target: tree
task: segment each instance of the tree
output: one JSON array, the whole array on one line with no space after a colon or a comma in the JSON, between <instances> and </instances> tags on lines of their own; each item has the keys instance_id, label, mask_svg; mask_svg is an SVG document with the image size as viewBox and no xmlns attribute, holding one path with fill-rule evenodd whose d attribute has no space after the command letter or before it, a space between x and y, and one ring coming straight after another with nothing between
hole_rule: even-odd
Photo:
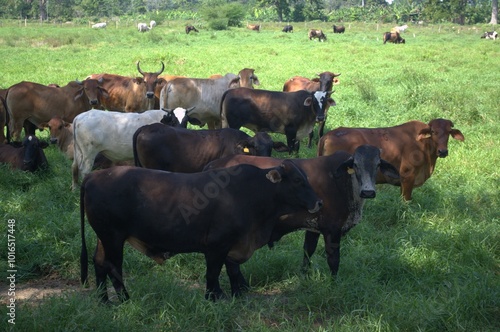
<instances>
[{"instance_id":1,"label":"tree","mask_svg":"<svg viewBox=\"0 0 500 332\"><path fill-rule=\"evenodd\" d=\"M491 19L490 24L496 25L498 20L498 0L492 0L492 8Z\"/></svg>"},{"instance_id":2,"label":"tree","mask_svg":"<svg viewBox=\"0 0 500 332\"><path fill-rule=\"evenodd\" d=\"M295 2L294 0L259 0L258 3L263 7L269 6L274 7L277 13L279 22L282 22L284 17L289 15L290 13L290 9Z\"/></svg>"}]
</instances>

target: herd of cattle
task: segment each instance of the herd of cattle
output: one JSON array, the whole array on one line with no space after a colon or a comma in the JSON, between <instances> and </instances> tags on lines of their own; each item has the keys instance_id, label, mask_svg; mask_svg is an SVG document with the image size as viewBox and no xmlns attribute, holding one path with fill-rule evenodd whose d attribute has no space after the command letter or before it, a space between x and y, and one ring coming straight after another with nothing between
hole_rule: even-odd
<instances>
[{"instance_id":1,"label":"herd of cattle","mask_svg":"<svg viewBox=\"0 0 500 332\"><path fill-rule=\"evenodd\" d=\"M129 298L122 279L123 246L126 241L159 264L178 253L201 252L206 258L206 298L215 299L224 295L218 282L222 266L226 266L233 295L239 295L248 285L239 268L258 248L272 244L287 233L306 229L303 264L307 267L318 243L319 236L323 235L330 271L334 276L339 270L341 237L361 220L364 200L376 197L376 184L387 183L400 186L403 199L411 201L413 189L422 185L433 174L437 159L448 156L448 137L463 141L464 135L448 119L433 119L429 122L411 121L394 127L374 128L338 128L322 134L329 107L336 105L331 95L341 73L323 72L313 79L295 76L285 82L282 91L253 89L260 83L253 69L244 68L238 74L214 75L208 78L197 78L163 75L164 63L157 72L144 72L137 62L138 77L102 73L89 75L84 81L73 81L64 86L22 82L0 91L0 162L28 171L48 167L43 150L48 144L35 137L35 128L50 129L50 141L72 160L72 189L80 189L81 226L82 232L81 279L84 284L87 279L88 260L84 232L85 214L98 239L94 260L95 272L101 300L108 301L105 283L109 276L121 301ZM292 153L298 151L300 140L308 136L310 147L316 123L319 134L317 157L308 159L284 159L271 157L271 151ZM274 141L266 132L279 133L286 135L286 144ZM187 128L188 123L209 128L197 130ZM256 133L252 137L240 129L245 127ZM26 136L20 141L23 127ZM4 137L4 127L7 122L7 133Z\"/></svg>"}]
</instances>

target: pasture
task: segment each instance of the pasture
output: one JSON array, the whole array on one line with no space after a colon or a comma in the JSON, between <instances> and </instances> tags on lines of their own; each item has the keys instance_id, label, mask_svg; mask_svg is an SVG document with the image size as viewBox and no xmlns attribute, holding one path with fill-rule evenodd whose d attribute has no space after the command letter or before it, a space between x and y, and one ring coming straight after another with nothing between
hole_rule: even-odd
<instances>
[{"instance_id":1,"label":"pasture","mask_svg":"<svg viewBox=\"0 0 500 332\"><path fill-rule=\"evenodd\" d=\"M440 117L452 120L465 136L464 143L450 139L448 157L438 160L435 172L423 186L414 190L412 202L403 202L398 187L379 185L376 199L366 202L362 222L342 238L340 269L337 278L330 277L321 238L310 272L301 273L303 231L288 234L271 249L261 248L241 269L252 287L248 293L237 299L228 298L214 303L204 300L205 264L202 254L177 255L161 266L126 245L124 260L125 280L131 299L122 305L106 306L99 304L95 295L93 263L89 270L91 285L85 289L79 286L80 250L79 193L71 191L71 162L52 145L45 150L49 164L49 171L35 174L21 173L0 165L0 302L1 330L40 331L134 330L163 331L498 331L500 327L500 152L499 144L500 130L500 42L479 38L488 26L412 25L402 35L407 44L382 44L382 34L393 26L373 23L347 23L345 34L333 34L331 23L294 23L294 32L285 34L281 30L284 24L263 24L260 33L242 28L223 31L210 31L194 24L201 32L184 34L185 22L166 22L145 33L139 33L134 26L109 26L105 29L92 29L87 26L43 25L32 23L27 26L4 22L0 27L1 89L24 80L46 84L55 83L62 85L94 73L108 73L137 76L136 61L144 71L156 71L165 62L165 74L202 77L253 68L261 83L258 89L281 90L285 81L296 74L310 78L323 71L342 73L332 95L338 105L330 109L325 131L339 126L374 127L392 126L411 120L429 121ZM9 295L10 279L7 250L9 229L15 237L15 297ZM328 38L326 42L308 41L308 28L322 28ZM48 292L54 288L58 293L44 298L22 299L20 291ZM302 158L315 157L316 148L307 149L305 139L298 154ZM10 309L6 305L15 298L15 325L8 323ZM96 242L93 231L86 226L89 251ZM229 294L229 282L223 269L221 286ZM48 133L36 131L38 136L47 139ZM284 135L275 134L274 138L285 142Z\"/></svg>"}]
</instances>

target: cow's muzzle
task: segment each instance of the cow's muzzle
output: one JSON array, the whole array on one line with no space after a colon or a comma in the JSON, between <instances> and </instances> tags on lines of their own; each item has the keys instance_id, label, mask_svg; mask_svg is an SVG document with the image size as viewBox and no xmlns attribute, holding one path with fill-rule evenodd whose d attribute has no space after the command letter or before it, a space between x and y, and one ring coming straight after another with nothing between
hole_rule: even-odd
<instances>
[{"instance_id":1,"label":"cow's muzzle","mask_svg":"<svg viewBox=\"0 0 500 332\"><path fill-rule=\"evenodd\" d=\"M90 104L93 105L97 105L98 104L98 100L96 99L92 99L94 100L90 100Z\"/></svg>"},{"instance_id":2,"label":"cow's muzzle","mask_svg":"<svg viewBox=\"0 0 500 332\"><path fill-rule=\"evenodd\" d=\"M23 164L26 165L32 165L33 164L33 160L23 160Z\"/></svg>"},{"instance_id":3,"label":"cow's muzzle","mask_svg":"<svg viewBox=\"0 0 500 332\"><path fill-rule=\"evenodd\" d=\"M322 200L318 200L320 201L317 201L314 208L313 209L309 209L308 212L311 213L315 213L317 212L322 208L323 204Z\"/></svg>"},{"instance_id":4,"label":"cow's muzzle","mask_svg":"<svg viewBox=\"0 0 500 332\"><path fill-rule=\"evenodd\" d=\"M448 150L438 150L438 157L443 158L447 157L448 155Z\"/></svg>"},{"instance_id":5,"label":"cow's muzzle","mask_svg":"<svg viewBox=\"0 0 500 332\"><path fill-rule=\"evenodd\" d=\"M363 198L375 198L376 196L376 191L374 190L362 190L360 194L360 197Z\"/></svg>"},{"instance_id":6,"label":"cow's muzzle","mask_svg":"<svg viewBox=\"0 0 500 332\"><path fill-rule=\"evenodd\" d=\"M316 119L317 122L323 122L325 120L325 116L323 115L321 116L317 116Z\"/></svg>"},{"instance_id":7,"label":"cow's muzzle","mask_svg":"<svg viewBox=\"0 0 500 332\"><path fill-rule=\"evenodd\" d=\"M57 144L58 140L57 138L50 138L50 143L53 144Z\"/></svg>"},{"instance_id":8,"label":"cow's muzzle","mask_svg":"<svg viewBox=\"0 0 500 332\"><path fill-rule=\"evenodd\" d=\"M148 99L152 99L154 96L154 92L148 92L147 91L146 96Z\"/></svg>"}]
</instances>

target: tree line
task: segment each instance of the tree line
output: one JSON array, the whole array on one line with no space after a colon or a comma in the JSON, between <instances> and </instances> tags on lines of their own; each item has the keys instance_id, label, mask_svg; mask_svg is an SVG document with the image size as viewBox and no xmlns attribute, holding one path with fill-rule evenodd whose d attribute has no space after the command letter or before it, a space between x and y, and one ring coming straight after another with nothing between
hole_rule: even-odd
<instances>
[{"instance_id":1,"label":"tree line","mask_svg":"<svg viewBox=\"0 0 500 332\"><path fill-rule=\"evenodd\" d=\"M203 19L210 23L214 29L232 26L241 26L243 21L260 21L299 22L316 20L333 22L354 21L372 21L384 23L399 23L415 21L423 21L431 23L451 22L459 24L497 24L498 10L498 0L353 0L240 0L236 1L226 0L0 0L0 17L4 19L37 19L43 21L105 20L127 17L141 17L155 19L161 22L162 19Z\"/></svg>"}]
</instances>

